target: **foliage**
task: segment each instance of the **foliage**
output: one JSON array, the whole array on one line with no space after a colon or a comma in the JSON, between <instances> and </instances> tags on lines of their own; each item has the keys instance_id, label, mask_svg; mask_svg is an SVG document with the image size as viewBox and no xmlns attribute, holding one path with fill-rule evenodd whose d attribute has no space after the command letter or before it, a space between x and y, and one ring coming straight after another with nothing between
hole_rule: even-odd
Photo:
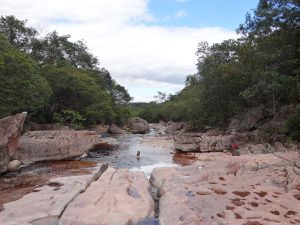
<instances>
[{"instance_id":1,"label":"foliage","mask_svg":"<svg viewBox=\"0 0 300 225\"><path fill-rule=\"evenodd\" d=\"M198 70L196 74L187 76L184 90L166 99L163 92L157 96L165 101L160 104L151 103L142 106L142 110L134 110L149 121L160 118L176 121L187 121L199 129L206 126L226 127L231 117L252 106L261 106L272 117L282 105L295 104L300 104L300 28L299 24L300 12L299 1L291 0L260 0L256 9L251 13L247 14L245 23L240 25L237 31L241 37L236 40L227 40L210 46L207 42L200 42L197 51L198 61L197 66ZM288 123L291 130L295 130L299 122L294 118ZM298 132L290 132L293 137Z\"/></svg>"},{"instance_id":2,"label":"foliage","mask_svg":"<svg viewBox=\"0 0 300 225\"><path fill-rule=\"evenodd\" d=\"M17 113L21 111L27 111L31 115L35 114L48 103L49 98L52 93L51 89L45 78L41 76L41 72L38 66L30 57L16 49L0 34L0 100L1 104L0 109L0 117L2 117Z\"/></svg>"},{"instance_id":3,"label":"foliage","mask_svg":"<svg viewBox=\"0 0 300 225\"><path fill-rule=\"evenodd\" d=\"M0 107L0 112L1 116L9 115L24 110L28 111L35 116L36 122L53 122L53 117L57 123L60 119L64 120L70 117L79 115L85 117L84 125L96 123L106 123L115 122L120 123L124 121L128 118L130 113L126 106L132 99L125 88L112 79L109 72L103 68L99 68L99 60L89 50L83 40L74 42L70 41L70 35L60 35L55 31L49 33L44 36L40 36L36 29L27 26L27 20L19 20L13 16L0 17L0 66L1 88L0 97L3 103ZM75 125L79 121L75 121Z\"/></svg>"},{"instance_id":4,"label":"foliage","mask_svg":"<svg viewBox=\"0 0 300 225\"><path fill-rule=\"evenodd\" d=\"M83 124L86 119L79 113L75 111L71 110L62 110L61 113L54 113L53 116L53 121L60 125L65 125L69 126L74 129L79 129L83 128Z\"/></svg>"}]
</instances>

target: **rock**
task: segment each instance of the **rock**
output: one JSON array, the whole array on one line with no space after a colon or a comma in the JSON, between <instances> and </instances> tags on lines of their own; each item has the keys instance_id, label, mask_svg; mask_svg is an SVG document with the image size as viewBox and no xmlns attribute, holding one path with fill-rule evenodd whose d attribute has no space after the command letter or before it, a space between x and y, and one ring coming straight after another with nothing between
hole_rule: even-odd
<instances>
[{"instance_id":1,"label":"rock","mask_svg":"<svg viewBox=\"0 0 300 225\"><path fill-rule=\"evenodd\" d=\"M7 167L8 171L12 171L16 170L20 167L21 163L21 162L17 160L13 160L9 162Z\"/></svg>"},{"instance_id":2,"label":"rock","mask_svg":"<svg viewBox=\"0 0 300 225\"><path fill-rule=\"evenodd\" d=\"M80 156L89 150L94 148L97 144L101 143L100 137L95 132L91 131L30 131L25 134L22 138L17 152L13 158L23 162L30 162L50 160L58 160L72 158Z\"/></svg>"},{"instance_id":3,"label":"rock","mask_svg":"<svg viewBox=\"0 0 300 225\"><path fill-rule=\"evenodd\" d=\"M188 126L186 123L182 122L170 122L167 124L166 133L171 134L173 134L177 132L185 132Z\"/></svg>"},{"instance_id":4,"label":"rock","mask_svg":"<svg viewBox=\"0 0 300 225\"><path fill-rule=\"evenodd\" d=\"M240 114L236 116L232 119L230 124L228 128L230 130L249 130L257 128L266 116L262 107L256 107L251 109L250 109L245 112Z\"/></svg>"},{"instance_id":5,"label":"rock","mask_svg":"<svg viewBox=\"0 0 300 225\"><path fill-rule=\"evenodd\" d=\"M131 118L127 120L126 127L129 128L132 132L133 133L137 133L144 134L149 132L150 130L148 122L138 117L134 117L136 118Z\"/></svg>"},{"instance_id":6,"label":"rock","mask_svg":"<svg viewBox=\"0 0 300 225\"><path fill-rule=\"evenodd\" d=\"M178 135L174 137L174 146L175 150L183 151L185 152L189 151L204 152L210 152L221 151L230 149L230 147L234 139L234 137L232 134L228 135L223 135L213 136L211 132L207 133L185 133Z\"/></svg>"},{"instance_id":7,"label":"rock","mask_svg":"<svg viewBox=\"0 0 300 225\"><path fill-rule=\"evenodd\" d=\"M27 112L24 112L19 114L1 119L0 120L0 173L5 172L7 169L7 165L14 155L18 147L21 133L26 116Z\"/></svg>"},{"instance_id":8,"label":"rock","mask_svg":"<svg viewBox=\"0 0 300 225\"><path fill-rule=\"evenodd\" d=\"M300 110L300 105L298 104L294 104L290 105L284 105L280 107L280 108L275 115L274 118L271 119L265 123L261 126L258 128L260 129L270 133L274 131L282 131L282 130L284 127L288 118L292 116L299 108Z\"/></svg>"},{"instance_id":9,"label":"rock","mask_svg":"<svg viewBox=\"0 0 300 225\"><path fill-rule=\"evenodd\" d=\"M94 131L98 134L100 135L105 134L108 132L108 128L110 128L106 125L98 124L96 125L92 125L94 126L89 127L89 130Z\"/></svg>"},{"instance_id":10,"label":"rock","mask_svg":"<svg viewBox=\"0 0 300 225\"><path fill-rule=\"evenodd\" d=\"M300 156L297 152L287 152L283 153L277 153L279 157L272 154L254 155L242 155L238 157L233 157L228 154L220 153L206 153L202 154L201 160L191 165L182 167L172 168L157 168L152 171L150 180L153 186L158 189L159 203L159 223L165 225L172 225L193 224L197 225L218 224L246 224L251 220L258 221L254 224L290 224L286 221L291 221L295 224L299 224L300 174L300 170L292 166L294 160L299 162ZM282 161L282 158L292 161Z\"/></svg>"},{"instance_id":11,"label":"rock","mask_svg":"<svg viewBox=\"0 0 300 225\"><path fill-rule=\"evenodd\" d=\"M122 134L126 133L126 132L114 124L111 124L108 130L108 133L113 134Z\"/></svg>"},{"instance_id":12,"label":"rock","mask_svg":"<svg viewBox=\"0 0 300 225\"><path fill-rule=\"evenodd\" d=\"M88 173L83 175L71 176L66 176L50 179L46 185L38 186L31 192L19 199L18 200L3 204L3 208L0 211L0 225L35 225L58 224L58 219L70 202L87 189L92 182L98 179L101 174L107 169L107 163L103 164L98 164L96 167L88 168Z\"/></svg>"},{"instance_id":13,"label":"rock","mask_svg":"<svg viewBox=\"0 0 300 225\"><path fill-rule=\"evenodd\" d=\"M143 172L134 172L127 169L121 169L117 170L110 168L95 182L93 182L89 188L72 202L68 206L61 217L59 223L61 225L73 225L77 224L84 225L109 224L114 225L141 224L139 221L143 221L146 217L154 217L154 202L149 191L150 185Z\"/></svg>"}]
</instances>

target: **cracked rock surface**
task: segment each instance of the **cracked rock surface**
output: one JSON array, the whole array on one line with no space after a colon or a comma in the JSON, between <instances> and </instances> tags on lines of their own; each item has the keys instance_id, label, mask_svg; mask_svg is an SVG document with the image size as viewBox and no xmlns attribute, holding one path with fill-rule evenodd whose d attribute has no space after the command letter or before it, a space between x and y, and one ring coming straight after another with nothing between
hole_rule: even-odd
<instances>
[{"instance_id":1,"label":"cracked rock surface","mask_svg":"<svg viewBox=\"0 0 300 225\"><path fill-rule=\"evenodd\" d=\"M200 225L214 224L235 225L247 224L268 225L281 224L279 225L300 224L300 169L296 166L295 161L300 161L300 156L298 152L277 153L277 154L245 155L237 157L233 157L225 154L204 154L200 156L200 160L189 166L174 168L158 168L153 171L151 175L151 183L158 188L160 197L159 204L159 221L161 225L181 225L185 224Z\"/></svg>"},{"instance_id":2,"label":"cracked rock surface","mask_svg":"<svg viewBox=\"0 0 300 225\"><path fill-rule=\"evenodd\" d=\"M59 224L62 225L96 225L100 224L123 225L138 223L146 218L150 218L153 217L154 211L154 203L149 191L150 185L143 172L134 172L127 169L122 169L116 170L112 168L108 168L106 172L96 181L92 183L90 187L83 193L76 198L67 208L61 218Z\"/></svg>"}]
</instances>

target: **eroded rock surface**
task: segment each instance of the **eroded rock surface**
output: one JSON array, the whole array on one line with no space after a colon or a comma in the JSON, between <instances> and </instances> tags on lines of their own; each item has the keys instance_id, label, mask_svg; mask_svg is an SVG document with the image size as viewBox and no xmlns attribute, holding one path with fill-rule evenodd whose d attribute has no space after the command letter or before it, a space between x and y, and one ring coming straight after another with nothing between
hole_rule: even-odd
<instances>
[{"instance_id":1,"label":"eroded rock surface","mask_svg":"<svg viewBox=\"0 0 300 225\"><path fill-rule=\"evenodd\" d=\"M250 224L258 224L271 225L278 224L283 225L300 223L300 169L294 166L296 160L300 161L300 156L298 152L289 152L287 153L277 153L278 157L272 154L256 155L245 155L238 157L233 157L223 153L207 154L205 153L201 155L200 160L192 165L178 168L159 168L154 170L151 175L151 182L158 188L160 197L159 206L159 220L161 225L174 225L191 224L196 225L219 224L233 225Z\"/></svg>"},{"instance_id":2,"label":"eroded rock surface","mask_svg":"<svg viewBox=\"0 0 300 225\"><path fill-rule=\"evenodd\" d=\"M23 135L17 152L14 156L14 158L22 162L30 162L50 160L58 160L71 158L80 156L87 151L94 148L97 144L101 143L101 139L99 137L95 132L91 131L31 131Z\"/></svg>"},{"instance_id":3,"label":"eroded rock surface","mask_svg":"<svg viewBox=\"0 0 300 225\"><path fill-rule=\"evenodd\" d=\"M11 160L15 153L19 144L20 137L22 130L23 124L25 120L26 116L26 112L19 114L1 119L0 120L0 173L4 172L7 170L7 166L10 160Z\"/></svg>"},{"instance_id":4,"label":"eroded rock surface","mask_svg":"<svg viewBox=\"0 0 300 225\"><path fill-rule=\"evenodd\" d=\"M281 141L280 137L273 137L263 132L256 130L249 132L240 132L230 131L224 132L216 130L212 130L204 133L184 133L174 136L174 146L175 150L186 152L192 151L193 152L215 152L227 150L231 150L233 144L237 144L239 149L240 153L245 154L251 153L255 154L275 152L286 151L293 150L291 151L297 150L297 145L291 143L287 143L283 138Z\"/></svg>"},{"instance_id":5,"label":"eroded rock surface","mask_svg":"<svg viewBox=\"0 0 300 225\"><path fill-rule=\"evenodd\" d=\"M154 211L154 203L149 191L150 186L148 181L142 172L135 172L124 169L117 170L110 168L95 182L93 182L87 191L78 196L67 208L61 218L59 224L62 225L97 225L101 224L120 225L134 224L144 220L153 217Z\"/></svg>"},{"instance_id":6,"label":"eroded rock surface","mask_svg":"<svg viewBox=\"0 0 300 225\"><path fill-rule=\"evenodd\" d=\"M116 125L115 124L111 124L108 130L108 133L115 134L122 134L127 133L125 131L120 128Z\"/></svg>"},{"instance_id":7,"label":"eroded rock surface","mask_svg":"<svg viewBox=\"0 0 300 225\"><path fill-rule=\"evenodd\" d=\"M45 185L35 187L34 191L33 191L19 199L18 200L3 204L0 213L0 225L30 225L34 224L36 225L57 224L59 216L61 215L67 205L77 197L80 193L85 191L87 187L103 173L107 169L107 164L100 164L95 167L89 169L89 173L76 176L69 176L50 179Z\"/></svg>"},{"instance_id":8,"label":"eroded rock surface","mask_svg":"<svg viewBox=\"0 0 300 225\"><path fill-rule=\"evenodd\" d=\"M132 118L128 119L127 124L126 122L126 127L130 129L132 133L139 134L137 133L143 134L147 133L151 130L150 129L148 122L138 117L134 117L136 118Z\"/></svg>"}]
</instances>

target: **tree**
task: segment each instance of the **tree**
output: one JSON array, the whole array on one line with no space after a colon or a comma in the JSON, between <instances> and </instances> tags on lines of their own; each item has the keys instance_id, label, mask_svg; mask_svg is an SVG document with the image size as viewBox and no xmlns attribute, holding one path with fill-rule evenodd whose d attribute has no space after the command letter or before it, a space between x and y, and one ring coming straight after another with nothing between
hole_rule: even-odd
<instances>
[{"instance_id":1,"label":"tree","mask_svg":"<svg viewBox=\"0 0 300 225\"><path fill-rule=\"evenodd\" d=\"M1 33L5 36L6 36L11 45L20 50L27 53L30 53L32 49L32 44L35 40L38 33L34 28L26 26L27 20L19 20L15 17L13 16L9 16L5 17L1 16L0 21L0 33Z\"/></svg>"},{"instance_id":2,"label":"tree","mask_svg":"<svg viewBox=\"0 0 300 225\"><path fill-rule=\"evenodd\" d=\"M0 34L0 110L0 116L2 117L25 111L32 115L37 113L42 108L47 105L49 99L52 93L52 91L48 83L45 78L41 76L41 71L37 64L29 57L25 54L14 48L3 35Z\"/></svg>"}]
</instances>

